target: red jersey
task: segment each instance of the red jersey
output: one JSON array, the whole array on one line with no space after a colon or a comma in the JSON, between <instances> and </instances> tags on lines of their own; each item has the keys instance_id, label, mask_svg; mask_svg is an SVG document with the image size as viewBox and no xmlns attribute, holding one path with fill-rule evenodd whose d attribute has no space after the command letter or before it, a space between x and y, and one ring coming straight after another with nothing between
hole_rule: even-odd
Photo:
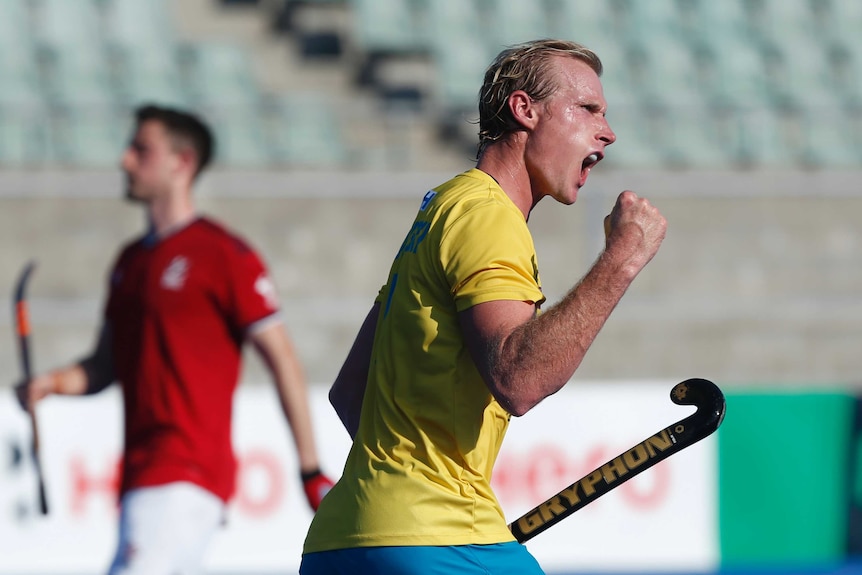
<instances>
[{"instance_id":1,"label":"red jersey","mask_svg":"<svg viewBox=\"0 0 862 575\"><path fill-rule=\"evenodd\" d=\"M124 247L111 274L106 320L112 331L114 377L122 384L125 413L125 441L120 494L132 488L181 481L193 482L227 501L234 491L236 466L231 440L232 399L239 379L242 343L249 327L279 311L275 291L262 261L249 245L209 219L200 218L164 239L142 238Z\"/></svg>"}]
</instances>

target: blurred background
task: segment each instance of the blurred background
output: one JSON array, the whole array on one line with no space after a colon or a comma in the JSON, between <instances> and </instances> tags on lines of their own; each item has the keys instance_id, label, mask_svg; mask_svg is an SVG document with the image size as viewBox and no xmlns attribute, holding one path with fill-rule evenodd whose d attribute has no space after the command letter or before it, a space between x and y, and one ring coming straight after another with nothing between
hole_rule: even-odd
<instances>
[{"instance_id":1,"label":"blurred background","mask_svg":"<svg viewBox=\"0 0 862 575\"><path fill-rule=\"evenodd\" d=\"M572 208L543 201L531 216L544 290L551 305L579 280L603 247L602 220L624 188L649 197L670 222L666 242L620 304L574 378L586 381L675 381L695 376L712 379L743 405L729 432L741 445L751 442L744 430L767 427L773 441L737 460L732 450L715 450L720 470L737 465L739 493L781 447L810 445L810 454L834 453L822 470L835 484L824 490L817 475L808 475L810 492L828 493L832 535L801 561L842 565L862 547L856 516L857 403L862 355L862 2L849 0L167 0L0 0L0 282L11 293L15 278L30 258L39 264L30 287L36 370L69 362L88 351L95 338L107 273L120 244L145 228L140 209L122 202L123 182L116 166L131 129L131 110L146 101L195 109L214 126L218 141L216 164L198 185L199 207L226 222L262 250L279 288L287 320L313 389L324 394L339 368L426 190L473 166L477 139L477 94L484 69L496 53L509 44L541 37L574 39L595 50L602 59L609 120L618 138ZM0 308L0 392L18 378L10 305ZM739 551L738 559L776 562L800 546L778 537L773 554ZM774 481L800 480L793 470L811 470L810 462L788 455ZM251 388L267 382L262 368L250 355L243 379ZM816 503L799 515L827 513ZM750 525L752 518L740 512L737 525Z\"/></svg>"}]
</instances>

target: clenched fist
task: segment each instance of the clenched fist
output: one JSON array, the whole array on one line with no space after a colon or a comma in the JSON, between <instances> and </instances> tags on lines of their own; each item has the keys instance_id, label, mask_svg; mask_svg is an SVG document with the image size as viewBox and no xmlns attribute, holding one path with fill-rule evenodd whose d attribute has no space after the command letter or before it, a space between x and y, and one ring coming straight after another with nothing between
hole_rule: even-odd
<instances>
[{"instance_id":1,"label":"clenched fist","mask_svg":"<svg viewBox=\"0 0 862 575\"><path fill-rule=\"evenodd\" d=\"M605 219L606 249L612 251L621 258L626 266L631 266L633 273L637 273L654 257L666 235L667 222L658 209L647 200L630 191L626 190L619 195L611 212Z\"/></svg>"}]
</instances>

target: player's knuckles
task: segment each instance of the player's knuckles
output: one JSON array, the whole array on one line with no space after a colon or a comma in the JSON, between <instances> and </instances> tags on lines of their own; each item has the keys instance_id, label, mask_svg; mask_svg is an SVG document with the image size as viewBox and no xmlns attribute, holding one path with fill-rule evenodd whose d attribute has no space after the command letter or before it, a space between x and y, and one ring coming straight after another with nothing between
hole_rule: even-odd
<instances>
[{"instance_id":1,"label":"player's knuckles","mask_svg":"<svg viewBox=\"0 0 862 575\"><path fill-rule=\"evenodd\" d=\"M630 209L633 204L639 199L636 193L630 190L626 190L621 192L617 199L617 204L621 210L625 210Z\"/></svg>"}]
</instances>

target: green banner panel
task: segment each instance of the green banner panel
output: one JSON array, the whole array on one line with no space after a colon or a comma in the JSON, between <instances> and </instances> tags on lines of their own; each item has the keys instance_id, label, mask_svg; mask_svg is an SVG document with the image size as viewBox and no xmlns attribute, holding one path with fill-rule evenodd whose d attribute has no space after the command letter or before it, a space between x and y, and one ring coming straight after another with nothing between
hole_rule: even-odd
<instances>
[{"instance_id":1,"label":"green banner panel","mask_svg":"<svg viewBox=\"0 0 862 575\"><path fill-rule=\"evenodd\" d=\"M745 393L727 395L727 414L719 433L719 512L721 557L723 566L763 564L814 564L844 559L846 542L848 457L855 397L839 393Z\"/></svg>"}]
</instances>

